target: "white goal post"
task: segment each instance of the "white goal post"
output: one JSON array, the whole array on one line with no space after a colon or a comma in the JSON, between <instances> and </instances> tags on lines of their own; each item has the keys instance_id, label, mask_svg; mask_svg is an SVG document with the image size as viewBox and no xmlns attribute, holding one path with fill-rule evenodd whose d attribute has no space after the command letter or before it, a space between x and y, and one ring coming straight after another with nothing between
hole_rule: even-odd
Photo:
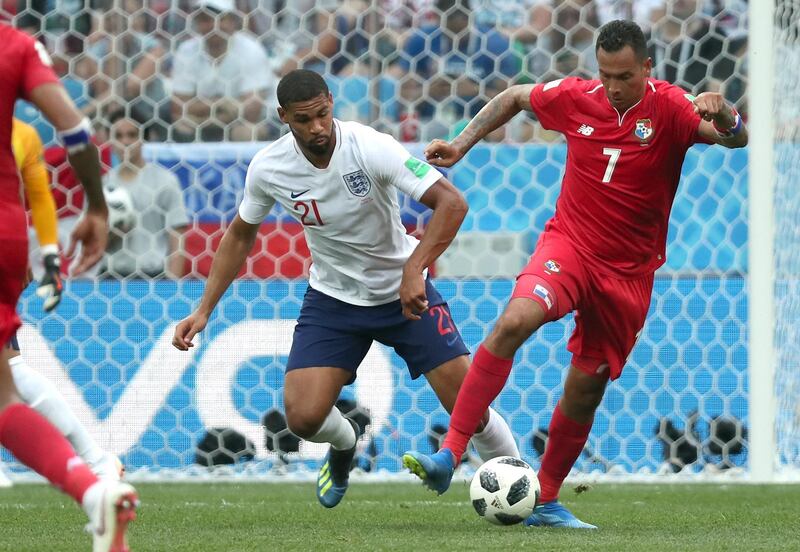
<instances>
[{"instance_id":1,"label":"white goal post","mask_svg":"<svg viewBox=\"0 0 800 552\"><path fill-rule=\"evenodd\" d=\"M775 81L774 32L774 4L772 0L760 2L751 1L749 7L749 78L748 82L749 110L748 128L750 133L749 147L748 224L749 229L748 244L748 313L749 347L748 361L750 430L749 435L749 467L752 480L760 482L772 481L775 471L776 453L775 422L776 418L775 379L775 265L774 246L775 232L774 209L774 145L775 131L773 102Z\"/></svg>"}]
</instances>

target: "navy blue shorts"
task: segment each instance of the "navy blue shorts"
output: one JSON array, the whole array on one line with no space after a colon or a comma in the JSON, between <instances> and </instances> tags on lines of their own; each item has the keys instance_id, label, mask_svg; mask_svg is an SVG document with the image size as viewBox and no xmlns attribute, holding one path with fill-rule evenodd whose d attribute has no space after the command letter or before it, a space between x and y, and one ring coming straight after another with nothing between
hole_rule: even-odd
<instances>
[{"instance_id":1,"label":"navy blue shorts","mask_svg":"<svg viewBox=\"0 0 800 552\"><path fill-rule=\"evenodd\" d=\"M356 306L338 300L308 287L294 333L292 346L286 368L287 372L295 369L311 367L339 367L353 372L349 384L355 380L357 370L370 348L374 340L393 348L406 363L413 380L452 359L470 353L451 317L449 307L430 281L426 281L426 290L429 307L420 320L412 321L403 317L399 300L380 306Z\"/></svg>"}]
</instances>

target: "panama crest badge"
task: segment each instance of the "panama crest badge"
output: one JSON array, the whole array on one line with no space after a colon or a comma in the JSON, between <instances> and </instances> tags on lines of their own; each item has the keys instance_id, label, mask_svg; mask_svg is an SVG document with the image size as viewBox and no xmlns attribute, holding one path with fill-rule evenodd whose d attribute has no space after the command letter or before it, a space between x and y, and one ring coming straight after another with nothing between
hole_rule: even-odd
<instances>
[{"instance_id":1,"label":"panama crest badge","mask_svg":"<svg viewBox=\"0 0 800 552\"><path fill-rule=\"evenodd\" d=\"M644 142L648 141L652 135L654 131L651 120L649 119L640 119L636 121L634 133L637 138L641 141Z\"/></svg>"}]
</instances>

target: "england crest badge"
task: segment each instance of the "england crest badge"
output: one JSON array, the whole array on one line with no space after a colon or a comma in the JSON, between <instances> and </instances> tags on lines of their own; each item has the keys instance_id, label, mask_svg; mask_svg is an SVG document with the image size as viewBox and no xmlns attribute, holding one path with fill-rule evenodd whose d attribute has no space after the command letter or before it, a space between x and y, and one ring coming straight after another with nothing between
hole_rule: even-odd
<instances>
[{"instance_id":1,"label":"england crest badge","mask_svg":"<svg viewBox=\"0 0 800 552\"><path fill-rule=\"evenodd\" d=\"M652 123L650 119L640 119L636 121L634 134L640 141L645 142L649 140L653 133Z\"/></svg>"},{"instance_id":2,"label":"england crest badge","mask_svg":"<svg viewBox=\"0 0 800 552\"><path fill-rule=\"evenodd\" d=\"M347 186L349 191L354 195L358 197L364 197L371 191L371 183L368 177L362 170L359 170L343 175L344 181Z\"/></svg>"}]
</instances>

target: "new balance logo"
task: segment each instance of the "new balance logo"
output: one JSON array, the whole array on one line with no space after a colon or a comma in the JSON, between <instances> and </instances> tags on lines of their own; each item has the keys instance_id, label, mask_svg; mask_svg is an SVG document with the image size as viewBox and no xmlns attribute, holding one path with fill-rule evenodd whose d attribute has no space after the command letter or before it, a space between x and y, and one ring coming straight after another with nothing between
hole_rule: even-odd
<instances>
[{"instance_id":1,"label":"new balance logo","mask_svg":"<svg viewBox=\"0 0 800 552\"><path fill-rule=\"evenodd\" d=\"M594 128L588 125L584 124L582 124L577 131L579 133L585 136L589 136L594 132Z\"/></svg>"}]
</instances>

